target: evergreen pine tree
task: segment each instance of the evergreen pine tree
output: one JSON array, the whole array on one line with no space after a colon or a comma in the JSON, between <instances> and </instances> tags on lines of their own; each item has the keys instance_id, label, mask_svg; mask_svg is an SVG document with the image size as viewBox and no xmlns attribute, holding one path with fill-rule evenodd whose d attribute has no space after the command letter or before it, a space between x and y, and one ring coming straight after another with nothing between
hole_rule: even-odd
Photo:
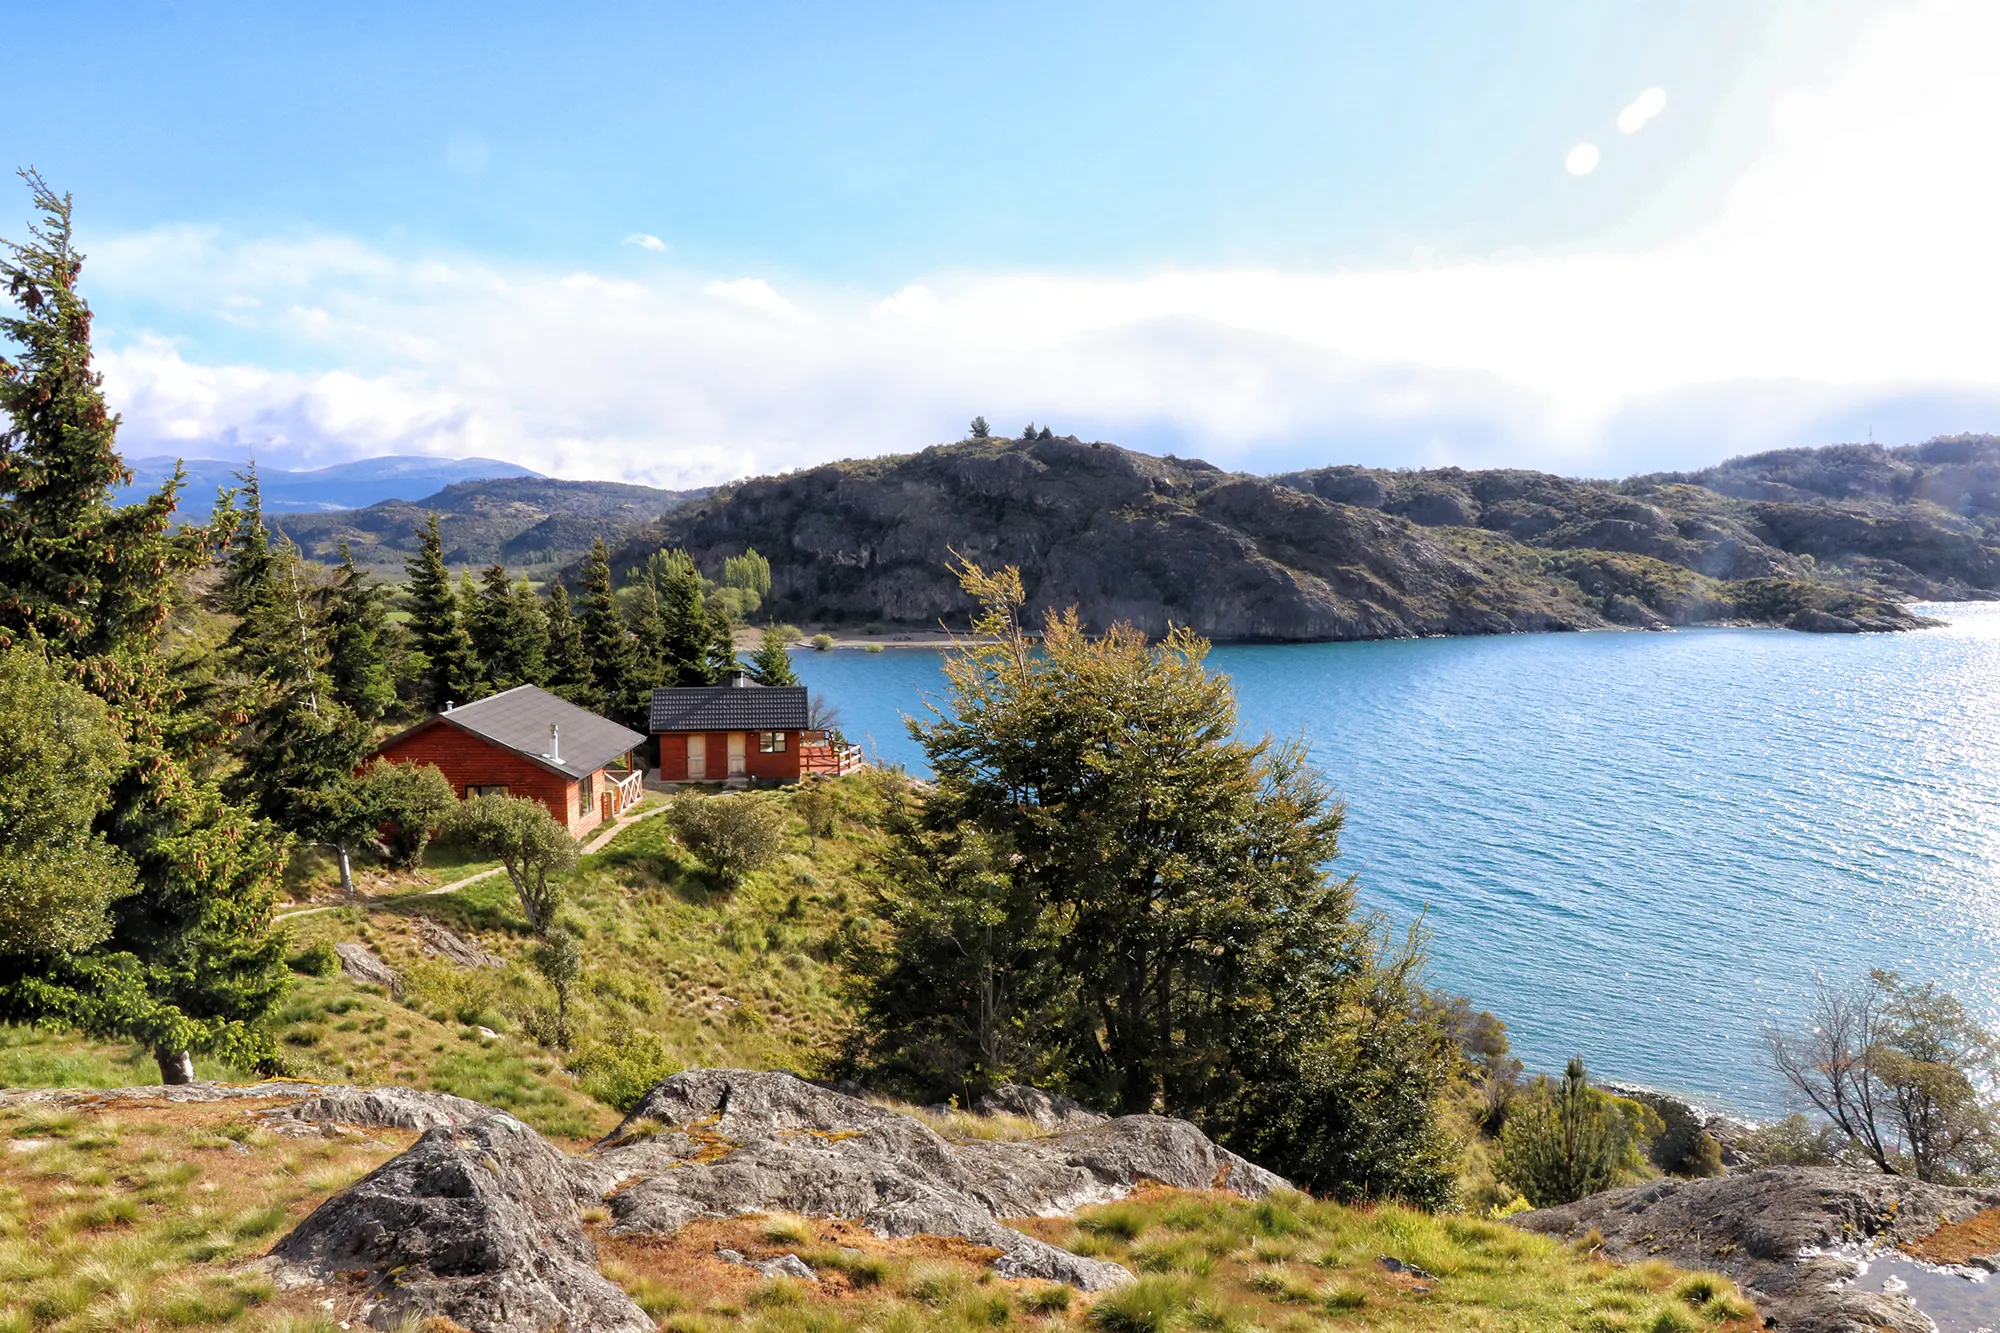
<instances>
[{"instance_id":1,"label":"evergreen pine tree","mask_svg":"<svg viewBox=\"0 0 2000 1333\"><path fill-rule=\"evenodd\" d=\"M596 539L582 565L583 609L580 628L586 660L605 715L628 725L638 720L633 705L639 667L636 646L617 605L611 583L607 549L601 537Z\"/></svg>"},{"instance_id":2,"label":"evergreen pine tree","mask_svg":"<svg viewBox=\"0 0 2000 1333\"><path fill-rule=\"evenodd\" d=\"M326 669L335 698L361 719L372 723L384 717L395 705L397 699L396 660L402 655L396 650L400 631L388 618L387 594L370 576L355 565L346 540L340 543L341 562L325 592L328 660Z\"/></svg>"},{"instance_id":3,"label":"evergreen pine tree","mask_svg":"<svg viewBox=\"0 0 2000 1333\"><path fill-rule=\"evenodd\" d=\"M263 563L263 582L239 589L240 618L225 647L224 658L242 683L244 724L236 741L242 764L231 777L227 790L290 833L331 845L336 851L344 893L354 896L348 845L365 828L348 789L368 747L371 727L338 699L329 670L332 633L324 613L327 601L314 595L302 558L290 541L282 538Z\"/></svg>"},{"instance_id":4,"label":"evergreen pine tree","mask_svg":"<svg viewBox=\"0 0 2000 1333\"><path fill-rule=\"evenodd\" d=\"M19 313L0 320L11 354L0 359L0 574L0 647L34 642L58 671L107 703L126 747L98 826L137 869L137 890L111 905L111 933L99 942L0 959L0 1018L76 1025L96 1034L138 1040L154 1049L165 1082L192 1080L191 1048L209 1050L249 1065L269 1055L268 1039L256 1025L285 986L284 935L271 929L270 912L287 851L283 834L226 799L204 773L212 723L191 715L184 682L201 674L204 663L177 659L163 636L180 579L204 562L230 525L173 525L181 476L141 502L118 507L111 489L132 479L116 450L117 418L107 410L91 357L89 308L76 289L83 262L73 245L70 201L24 171L38 218L26 243L0 243L0 278Z\"/></svg>"},{"instance_id":5,"label":"evergreen pine tree","mask_svg":"<svg viewBox=\"0 0 2000 1333\"><path fill-rule=\"evenodd\" d=\"M648 698L653 685L673 683L666 650L664 616L655 585L642 574L630 584L627 617L635 642L636 673Z\"/></svg>"},{"instance_id":6,"label":"evergreen pine tree","mask_svg":"<svg viewBox=\"0 0 2000 1333\"><path fill-rule=\"evenodd\" d=\"M477 655L484 666L488 684L497 691L542 681L547 647L547 623L538 601L524 585L515 586L504 567L495 563L483 571L480 589L472 599L473 610L466 623Z\"/></svg>"},{"instance_id":7,"label":"evergreen pine tree","mask_svg":"<svg viewBox=\"0 0 2000 1333\"><path fill-rule=\"evenodd\" d=\"M567 590L559 581L550 587L546 605L547 649L545 664L546 685L554 692L573 703L594 710L600 706L580 627L572 612Z\"/></svg>"},{"instance_id":8,"label":"evergreen pine tree","mask_svg":"<svg viewBox=\"0 0 2000 1333\"><path fill-rule=\"evenodd\" d=\"M510 668L521 683L543 684L547 681L548 619L540 598L523 578L513 584L509 596L507 640L511 647Z\"/></svg>"},{"instance_id":9,"label":"evergreen pine tree","mask_svg":"<svg viewBox=\"0 0 2000 1333\"><path fill-rule=\"evenodd\" d=\"M646 572L659 598L662 622L661 685L694 686L718 683L719 677L711 671L710 652L713 634L702 576L685 550L657 551L649 560Z\"/></svg>"},{"instance_id":10,"label":"evergreen pine tree","mask_svg":"<svg viewBox=\"0 0 2000 1333\"><path fill-rule=\"evenodd\" d=\"M419 551L406 563L412 606L410 629L425 662L418 692L418 703L434 712L448 701L466 702L477 696L480 673L473 644L460 616L458 599L445 562L435 513L419 533Z\"/></svg>"},{"instance_id":11,"label":"evergreen pine tree","mask_svg":"<svg viewBox=\"0 0 2000 1333\"><path fill-rule=\"evenodd\" d=\"M742 669L737 654L735 643L735 625L724 599L717 597L710 600L706 615L707 638L704 646L703 671L710 683L724 683L734 673Z\"/></svg>"},{"instance_id":12,"label":"evergreen pine tree","mask_svg":"<svg viewBox=\"0 0 2000 1333\"><path fill-rule=\"evenodd\" d=\"M750 676L761 686L794 686L800 683L792 668L787 640L776 625L768 625L764 630L761 643L748 668Z\"/></svg>"},{"instance_id":13,"label":"evergreen pine tree","mask_svg":"<svg viewBox=\"0 0 2000 1333\"><path fill-rule=\"evenodd\" d=\"M267 581L273 556L268 528L264 521L261 505L261 489L254 461L240 477L242 484L236 496L227 558L218 588L218 600L223 610L240 615L255 591Z\"/></svg>"}]
</instances>

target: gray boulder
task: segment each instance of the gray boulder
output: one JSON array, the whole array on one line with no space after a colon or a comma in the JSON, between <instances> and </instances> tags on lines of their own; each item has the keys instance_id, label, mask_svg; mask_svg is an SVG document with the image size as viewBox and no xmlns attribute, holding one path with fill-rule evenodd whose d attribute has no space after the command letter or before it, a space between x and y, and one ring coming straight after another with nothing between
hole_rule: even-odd
<instances>
[{"instance_id":1,"label":"gray boulder","mask_svg":"<svg viewBox=\"0 0 2000 1333\"><path fill-rule=\"evenodd\" d=\"M1285 1182L1217 1147L1190 1124L1158 1117L1091 1118L1082 1129L1019 1142L978 1140L952 1144L913 1118L787 1074L695 1069L657 1085L578 1172L591 1189L607 1195L616 1233L671 1234L694 1219L779 1211L858 1219L883 1236L952 1235L1003 1251L994 1268L1004 1276L1063 1281L1092 1292L1129 1282L1132 1274L1118 1265L1071 1254L1002 1224L1003 1217L1052 1216L1125 1196L1147 1180L1190 1188L1225 1188L1256 1198Z\"/></svg>"},{"instance_id":2,"label":"gray boulder","mask_svg":"<svg viewBox=\"0 0 2000 1333\"><path fill-rule=\"evenodd\" d=\"M536 1333L559 1328L607 1333L651 1333L654 1324L620 1289L596 1272L594 1248L582 1229L575 1189L562 1154L527 1127L505 1115L491 1115L463 1126L432 1128L405 1152L324 1203L272 1250L279 1285L360 1283L365 1292L362 1316L371 1327L390 1330L408 1321L442 1315L478 1333Z\"/></svg>"},{"instance_id":3,"label":"gray boulder","mask_svg":"<svg viewBox=\"0 0 2000 1333\"><path fill-rule=\"evenodd\" d=\"M500 1114L494 1108L454 1095L396 1087L361 1088L339 1087L280 1110L283 1117L311 1124L423 1130L470 1125L476 1121Z\"/></svg>"},{"instance_id":4,"label":"gray boulder","mask_svg":"<svg viewBox=\"0 0 2000 1333\"><path fill-rule=\"evenodd\" d=\"M350 978L368 984L380 985L394 994L400 987L399 974L363 945L352 941L343 941L334 946L343 971Z\"/></svg>"},{"instance_id":5,"label":"gray boulder","mask_svg":"<svg viewBox=\"0 0 2000 1333\"><path fill-rule=\"evenodd\" d=\"M1069 1097L1018 1084L1001 1084L975 1103L974 1110L981 1115L1013 1115L1029 1120L1041 1129L1049 1131L1080 1128L1104 1122L1108 1117L1090 1110Z\"/></svg>"},{"instance_id":6,"label":"gray boulder","mask_svg":"<svg viewBox=\"0 0 2000 1333\"><path fill-rule=\"evenodd\" d=\"M2000 1203L2000 1191L1935 1186L1900 1177L1830 1168L1772 1168L1704 1180L1663 1180L1591 1196L1572 1204L1520 1214L1511 1220L1525 1229L1568 1238L1599 1231L1608 1257L1625 1262L1655 1257L1685 1267L1721 1271L1740 1283L1768 1320L1791 1333L1857 1333L1884 1328L1899 1333L1930 1333L1931 1322L1905 1297L1842 1289L1857 1273L1856 1259L1870 1247L1906 1243Z\"/></svg>"}]
</instances>

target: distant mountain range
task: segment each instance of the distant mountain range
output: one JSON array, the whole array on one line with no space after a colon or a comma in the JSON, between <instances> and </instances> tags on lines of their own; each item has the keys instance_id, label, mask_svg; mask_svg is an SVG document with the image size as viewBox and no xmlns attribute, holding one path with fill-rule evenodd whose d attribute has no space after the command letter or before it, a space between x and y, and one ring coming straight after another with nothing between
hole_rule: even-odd
<instances>
[{"instance_id":1,"label":"distant mountain range","mask_svg":"<svg viewBox=\"0 0 2000 1333\"><path fill-rule=\"evenodd\" d=\"M357 563L400 577L402 565L417 548L417 531L436 513L447 561L454 566L482 566L497 562L518 570L567 565L581 556L598 535L613 543L684 502L708 494L708 490L672 491L624 483L560 480L530 475L454 483L415 500L389 499L361 508L328 513L274 514L270 520L314 560L336 562L344 539Z\"/></svg>"},{"instance_id":2,"label":"distant mountain range","mask_svg":"<svg viewBox=\"0 0 2000 1333\"><path fill-rule=\"evenodd\" d=\"M509 462L483 458L450 459L420 456L384 456L302 472L259 467L258 473L265 511L272 513L307 513L357 509L388 500L416 501L455 483L500 478L541 478L541 474ZM130 503L158 490L179 463L187 470L182 502L183 514L206 514L218 489L237 486L246 464L212 459L178 459L172 456L154 456L128 461L135 475L132 484L116 492L117 503Z\"/></svg>"}]
</instances>

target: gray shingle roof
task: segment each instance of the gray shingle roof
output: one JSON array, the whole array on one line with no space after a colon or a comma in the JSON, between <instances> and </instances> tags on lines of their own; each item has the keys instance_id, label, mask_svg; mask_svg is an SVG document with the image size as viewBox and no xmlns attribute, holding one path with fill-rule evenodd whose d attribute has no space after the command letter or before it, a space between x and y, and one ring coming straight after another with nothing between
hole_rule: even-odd
<instances>
[{"instance_id":1,"label":"gray shingle roof","mask_svg":"<svg viewBox=\"0 0 2000 1333\"><path fill-rule=\"evenodd\" d=\"M808 727L808 702L806 686L724 686L656 688L651 697L649 728L652 732L731 730L800 730Z\"/></svg>"},{"instance_id":2,"label":"gray shingle roof","mask_svg":"<svg viewBox=\"0 0 2000 1333\"><path fill-rule=\"evenodd\" d=\"M574 777L585 776L646 742L646 737L532 685L524 685L457 707L435 720L460 728L520 754L549 769ZM551 725L558 727L559 761L550 757Z\"/></svg>"}]
</instances>

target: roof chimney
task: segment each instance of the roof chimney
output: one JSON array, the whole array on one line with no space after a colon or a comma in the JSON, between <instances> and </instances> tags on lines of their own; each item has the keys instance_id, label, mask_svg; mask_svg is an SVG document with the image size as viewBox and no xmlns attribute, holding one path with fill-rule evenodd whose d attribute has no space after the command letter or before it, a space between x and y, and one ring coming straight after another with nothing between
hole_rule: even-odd
<instances>
[{"instance_id":1,"label":"roof chimney","mask_svg":"<svg viewBox=\"0 0 2000 1333\"><path fill-rule=\"evenodd\" d=\"M550 759L559 766L562 762L559 751L559 725L552 723L550 727L551 744Z\"/></svg>"},{"instance_id":2,"label":"roof chimney","mask_svg":"<svg viewBox=\"0 0 2000 1333\"><path fill-rule=\"evenodd\" d=\"M449 699L444 701L444 712L449 713L453 708L453 701Z\"/></svg>"},{"instance_id":3,"label":"roof chimney","mask_svg":"<svg viewBox=\"0 0 2000 1333\"><path fill-rule=\"evenodd\" d=\"M745 671L737 667L729 672L728 684L732 687L738 688L749 687L754 684Z\"/></svg>"}]
</instances>

